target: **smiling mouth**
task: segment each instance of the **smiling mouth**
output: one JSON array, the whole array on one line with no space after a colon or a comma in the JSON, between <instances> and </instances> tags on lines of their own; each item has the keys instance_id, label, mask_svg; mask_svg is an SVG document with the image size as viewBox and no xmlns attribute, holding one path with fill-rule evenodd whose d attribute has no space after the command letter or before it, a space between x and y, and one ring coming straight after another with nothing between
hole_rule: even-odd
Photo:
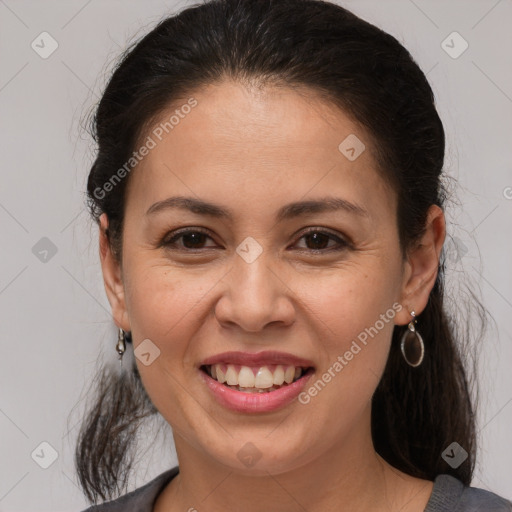
<instances>
[{"instance_id":1,"label":"smiling mouth","mask_svg":"<svg viewBox=\"0 0 512 512\"><path fill-rule=\"evenodd\" d=\"M211 365L203 365L199 368L211 378L231 389L247 393L268 393L285 387L314 372L314 367L304 367L289 365L267 365L258 367L254 367L231 364L215 364Z\"/></svg>"}]
</instances>

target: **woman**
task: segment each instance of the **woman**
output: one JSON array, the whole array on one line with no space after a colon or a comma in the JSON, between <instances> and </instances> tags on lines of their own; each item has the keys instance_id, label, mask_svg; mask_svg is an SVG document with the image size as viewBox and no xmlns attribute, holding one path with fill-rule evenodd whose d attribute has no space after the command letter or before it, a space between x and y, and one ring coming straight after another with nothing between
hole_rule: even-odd
<instances>
[{"instance_id":1,"label":"woman","mask_svg":"<svg viewBox=\"0 0 512 512\"><path fill-rule=\"evenodd\" d=\"M100 254L105 287L119 335L116 351L133 351L136 359L120 373L105 371L98 385L97 401L82 426L76 453L77 472L90 502L114 498L115 502L88 510L177 511L181 510L380 511L510 510L511 503L491 493L469 487L475 462L474 408L453 325L443 308L443 269L441 254L446 232L441 179L444 155L444 134L428 81L405 49L394 38L338 6L314 0L219 0L186 10L163 21L127 53L113 75L98 106L94 125L99 150L88 180L90 210L100 229ZM130 494L119 497L133 460L128 455L141 418L158 413L171 425L179 464Z\"/></svg>"}]
</instances>

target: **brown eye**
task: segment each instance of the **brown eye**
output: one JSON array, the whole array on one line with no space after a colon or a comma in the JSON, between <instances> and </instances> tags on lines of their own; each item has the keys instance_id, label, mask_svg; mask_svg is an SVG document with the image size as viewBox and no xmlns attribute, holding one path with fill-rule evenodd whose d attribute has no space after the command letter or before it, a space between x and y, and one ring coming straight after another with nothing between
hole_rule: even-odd
<instances>
[{"instance_id":1,"label":"brown eye","mask_svg":"<svg viewBox=\"0 0 512 512\"><path fill-rule=\"evenodd\" d=\"M313 229L303 234L299 240L305 239L305 249L310 251L327 252L331 250L341 250L346 248L350 245L344 240L338 236L326 231L319 230L318 228L313 228ZM303 250L303 247L299 248Z\"/></svg>"},{"instance_id":2,"label":"brown eye","mask_svg":"<svg viewBox=\"0 0 512 512\"><path fill-rule=\"evenodd\" d=\"M207 239L212 239L205 232L195 229L197 230L188 230L182 231L176 234L169 239L164 240L162 243L163 246L168 247L187 250L201 249L205 248L204 245ZM180 240L181 238L181 243L176 243Z\"/></svg>"},{"instance_id":3,"label":"brown eye","mask_svg":"<svg viewBox=\"0 0 512 512\"><path fill-rule=\"evenodd\" d=\"M305 240L310 242L311 245L306 244L310 250L311 249L318 250L327 248L329 241L333 239L328 235L324 233L316 232L314 233L308 234L304 236Z\"/></svg>"},{"instance_id":4,"label":"brown eye","mask_svg":"<svg viewBox=\"0 0 512 512\"><path fill-rule=\"evenodd\" d=\"M350 244L337 235L317 228L314 228L302 234L299 240L305 240L305 245L298 248L307 252L319 253L343 250L350 246ZM194 251L198 251L215 247L206 245L208 239L212 240L208 233L198 229L189 229L176 232L171 237L167 237L162 241L161 245L172 250Z\"/></svg>"}]
</instances>

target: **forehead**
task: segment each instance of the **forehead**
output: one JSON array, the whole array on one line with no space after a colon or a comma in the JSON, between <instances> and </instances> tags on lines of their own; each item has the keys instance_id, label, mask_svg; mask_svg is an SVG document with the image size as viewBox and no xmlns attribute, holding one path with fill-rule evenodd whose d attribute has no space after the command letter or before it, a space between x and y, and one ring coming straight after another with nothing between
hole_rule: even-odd
<instances>
[{"instance_id":1,"label":"forehead","mask_svg":"<svg viewBox=\"0 0 512 512\"><path fill-rule=\"evenodd\" d=\"M175 194L176 190L203 197L224 197L246 206L249 199L263 204L307 197L308 194L324 195L328 192L338 192L348 199L362 198L372 193L376 202L383 200L389 204L391 193L377 171L371 152L372 145L365 130L338 108L311 92L303 89L297 90L286 87L249 87L227 81L200 89L176 102L168 110L164 111L145 136L152 139L152 148L139 164L130 179L131 196L137 195L140 203L148 204ZM344 140L364 144L364 151L355 159L346 158ZM359 153L363 145L354 147ZM194 103L194 108L183 107Z\"/></svg>"}]
</instances>

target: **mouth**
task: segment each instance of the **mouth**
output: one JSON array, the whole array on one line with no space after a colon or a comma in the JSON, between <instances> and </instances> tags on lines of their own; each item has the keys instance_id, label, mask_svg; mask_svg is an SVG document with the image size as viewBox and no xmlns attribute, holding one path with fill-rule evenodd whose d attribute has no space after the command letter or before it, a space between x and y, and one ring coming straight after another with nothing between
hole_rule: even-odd
<instances>
[{"instance_id":1,"label":"mouth","mask_svg":"<svg viewBox=\"0 0 512 512\"><path fill-rule=\"evenodd\" d=\"M212 379L228 388L245 393L270 393L291 385L299 380L308 376L314 372L314 366L297 366L289 364L270 364L258 366L248 366L236 364L218 363L213 364L200 365L200 370Z\"/></svg>"},{"instance_id":2,"label":"mouth","mask_svg":"<svg viewBox=\"0 0 512 512\"><path fill-rule=\"evenodd\" d=\"M232 351L208 357L199 364L198 369L204 383L214 399L225 408L242 414L269 413L274 412L293 404L310 379L314 378L315 368L312 361L287 353L275 351L266 351L255 353Z\"/></svg>"}]
</instances>

